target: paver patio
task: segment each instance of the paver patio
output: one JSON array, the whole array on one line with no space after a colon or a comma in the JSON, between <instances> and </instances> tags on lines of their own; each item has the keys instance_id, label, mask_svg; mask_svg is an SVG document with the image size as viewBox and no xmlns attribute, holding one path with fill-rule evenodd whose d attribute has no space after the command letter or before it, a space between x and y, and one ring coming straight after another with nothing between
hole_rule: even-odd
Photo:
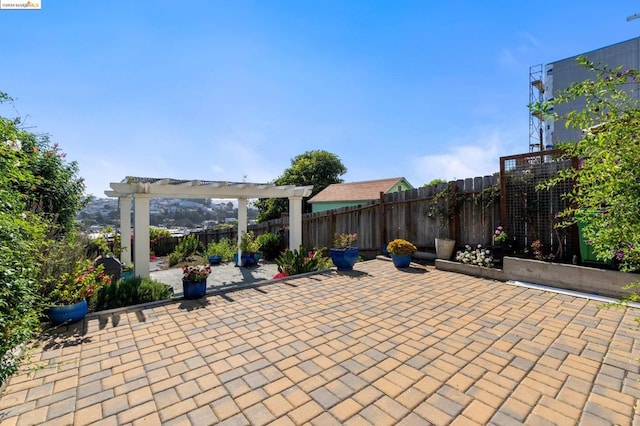
<instances>
[{"instance_id":1,"label":"paver patio","mask_svg":"<svg viewBox=\"0 0 640 426\"><path fill-rule=\"evenodd\" d=\"M412 264L408 270L396 270L389 261L375 260L357 264L354 272L328 272L191 301L179 301L155 307L90 317L48 340L34 353L33 362L44 367L12 377L0 397L0 421L1 425L54 424L152 424L280 424L345 425L506 424L640 424L640 413L637 408L640 390L638 309L598 309L599 302L509 285Z\"/></svg>"}]
</instances>

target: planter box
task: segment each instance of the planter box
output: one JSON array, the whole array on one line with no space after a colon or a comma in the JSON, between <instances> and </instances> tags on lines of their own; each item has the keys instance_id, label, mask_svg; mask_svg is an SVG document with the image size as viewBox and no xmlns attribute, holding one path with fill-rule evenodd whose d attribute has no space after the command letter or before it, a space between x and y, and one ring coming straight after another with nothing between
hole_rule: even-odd
<instances>
[{"instance_id":1,"label":"planter box","mask_svg":"<svg viewBox=\"0 0 640 426\"><path fill-rule=\"evenodd\" d=\"M459 262L440 259L435 259L435 265L437 269L452 272L461 273L478 277L502 281L506 281L505 275L503 269L490 268L482 267L474 265L470 265Z\"/></svg>"},{"instance_id":2,"label":"planter box","mask_svg":"<svg viewBox=\"0 0 640 426\"><path fill-rule=\"evenodd\" d=\"M436 259L435 263L436 269L470 275L488 279L504 281L519 281L590 294L610 297L618 299L631 293L631 291L622 289L625 285L640 280L640 274L626 273L589 267L510 257L504 257L503 262L503 269L485 268L473 265L463 264L459 262Z\"/></svg>"},{"instance_id":3,"label":"planter box","mask_svg":"<svg viewBox=\"0 0 640 426\"><path fill-rule=\"evenodd\" d=\"M622 272L575 265L563 264L511 257L505 257L503 266L506 277L510 280L527 282L545 285L553 287L616 298L620 298L631 293L631 291L622 289L622 287L633 282L640 280L640 274Z\"/></svg>"}]
</instances>

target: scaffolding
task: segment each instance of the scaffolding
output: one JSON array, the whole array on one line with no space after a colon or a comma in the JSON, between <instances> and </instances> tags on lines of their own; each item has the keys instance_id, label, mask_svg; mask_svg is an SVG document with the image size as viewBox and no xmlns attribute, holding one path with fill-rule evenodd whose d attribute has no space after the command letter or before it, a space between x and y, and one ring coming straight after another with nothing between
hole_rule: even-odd
<instances>
[{"instance_id":1,"label":"scaffolding","mask_svg":"<svg viewBox=\"0 0 640 426\"><path fill-rule=\"evenodd\" d=\"M542 108L544 97L545 88L543 80L543 64L529 67L529 152L536 152L544 150L543 138L544 114Z\"/></svg>"}]
</instances>

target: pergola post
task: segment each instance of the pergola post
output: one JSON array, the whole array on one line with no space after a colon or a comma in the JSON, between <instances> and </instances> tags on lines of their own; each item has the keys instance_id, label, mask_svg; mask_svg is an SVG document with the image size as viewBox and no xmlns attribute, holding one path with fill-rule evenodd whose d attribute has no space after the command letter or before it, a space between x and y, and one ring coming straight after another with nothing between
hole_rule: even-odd
<instances>
[{"instance_id":1,"label":"pergola post","mask_svg":"<svg viewBox=\"0 0 640 426\"><path fill-rule=\"evenodd\" d=\"M144 278L150 277L149 264L150 253L149 240L149 231L150 215L149 210L150 200L148 196L144 196L134 195L134 222L135 254L135 260L134 265L135 275Z\"/></svg>"},{"instance_id":2,"label":"pergola post","mask_svg":"<svg viewBox=\"0 0 640 426\"><path fill-rule=\"evenodd\" d=\"M132 263L131 240L131 197L120 197L118 198L120 213L120 250L121 248L120 259L121 263L125 265L129 265Z\"/></svg>"},{"instance_id":3,"label":"pergola post","mask_svg":"<svg viewBox=\"0 0 640 426\"><path fill-rule=\"evenodd\" d=\"M247 212L247 198L238 198L238 232L237 239L238 251L237 249L238 256L238 260L237 264L240 265L242 252L240 247L241 243L242 236L247 230L248 215Z\"/></svg>"},{"instance_id":4,"label":"pergola post","mask_svg":"<svg viewBox=\"0 0 640 426\"><path fill-rule=\"evenodd\" d=\"M289 201L289 247L291 250L298 249L302 243L302 197L298 196L288 197Z\"/></svg>"}]
</instances>

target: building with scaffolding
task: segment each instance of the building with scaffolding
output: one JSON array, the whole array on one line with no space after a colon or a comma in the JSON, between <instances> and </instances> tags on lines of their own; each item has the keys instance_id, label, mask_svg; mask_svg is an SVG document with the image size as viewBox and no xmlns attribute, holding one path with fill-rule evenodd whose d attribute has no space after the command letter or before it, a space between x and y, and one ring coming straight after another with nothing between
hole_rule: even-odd
<instances>
[{"instance_id":1,"label":"building with scaffolding","mask_svg":"<svg viewBox=\"0 0 640 426\"><path fill-rule=\"evenodd\" d=\"M545 66L537 65L529 68L529 104L534 107L530 110L529 123L529 153L553 148L557 143L565 141L576 141L582 137L582 131L565 127L564 123L545 119L544 111L535 107L542 105L543 101L553 99L555 94L569 87L572 83L581 81L594 76L586 69L577 63L577 57L585 56L594 63L599 63L614 68L620 66L631 68L640 69L640 37L619 43L550 63ZM561 115L584 107L584 103L578 99L570 103L555 105L555 112ZM628 85L624 88L636 99L640 99L639 89L640 82Z\"/></svg>"}]
</instances>

